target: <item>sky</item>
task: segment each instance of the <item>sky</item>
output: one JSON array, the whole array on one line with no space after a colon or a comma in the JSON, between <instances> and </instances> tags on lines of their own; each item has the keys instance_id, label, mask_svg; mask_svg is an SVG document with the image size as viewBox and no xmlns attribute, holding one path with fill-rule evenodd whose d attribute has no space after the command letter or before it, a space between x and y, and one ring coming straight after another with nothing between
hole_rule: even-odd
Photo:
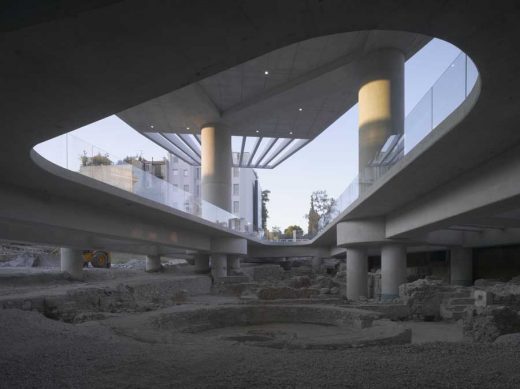
<instances>
[{"instance_id":1,"label":"sky","mask_svg":"<svg viewBox=\"0 0 520 389\"><path fill-rule=\"evenodd\" d=\"M335 198L340 195L357 174L358 166L358 147L357 106L354 106L314 140L275 169L257 169L261 188L270 190L268 229L277 226L284 230L287 226L297 224L307 231L307 221L304 216L309 210L311 192L318 190L326 190L329 195ZM66 146L64 137L51 140L35 147L38 152L54 162L72 169L79 165L79 158L75 158L87 147L84 141L97 146L102 153L110 153L112 161L121 159L128 155L141 155L147 159L161 159L167 155L166 151L137 132L114 115L73 131ZM461 51L445 41L434 39L405 63L405 113L409 112L440 76ZM67 160L66 153L67 148L70 156Z\"/></svg>"}]
</instances>

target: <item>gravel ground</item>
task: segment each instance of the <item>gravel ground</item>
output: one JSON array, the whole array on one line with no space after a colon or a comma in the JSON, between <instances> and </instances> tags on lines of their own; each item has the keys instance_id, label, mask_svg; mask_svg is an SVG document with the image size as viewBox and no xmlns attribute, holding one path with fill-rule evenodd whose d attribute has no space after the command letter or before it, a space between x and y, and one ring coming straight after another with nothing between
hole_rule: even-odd
<instances>
[{"instance_id":1,"label":"gravel ground","mask_svg":"<svg viewBox=\"0 0 520 389\"><path fill-rule=\"evenodd\" d=\"M189 344L151 344L116 335L108 328L95 322L75 326L47 319L37 313L12 310L0 310L0 388L222 388L361 388L520 388L520 348L503 345L456 343L425 343L416 345L377 347L337 351L296 351L268 349L214 340Z\"/></svg>"}]
</instances>

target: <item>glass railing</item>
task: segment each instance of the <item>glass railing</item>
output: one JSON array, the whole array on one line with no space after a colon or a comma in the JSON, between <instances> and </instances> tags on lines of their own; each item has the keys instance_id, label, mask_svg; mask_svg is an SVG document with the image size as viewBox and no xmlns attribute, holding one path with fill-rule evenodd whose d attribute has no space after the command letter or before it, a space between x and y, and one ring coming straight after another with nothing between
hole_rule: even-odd
<instances>
[{"instance_id":1,"label":"glass railing","mask_svg":"<svg viewBox=\"0 0 520 389\"><path fill-rule=\"evenodd\" d=\"M319 222L318 233L332 223L334 219L364 193L397 162L408 153L458 107L462 104L474 87L478 78L478 71L472 60L465 53L460 53L405 118L404 135L391 135L385 144L369 166L363 170L361 176L355 177L342 194L336 199L330 212L322 216Z\"/></svg>"},{"instance_id":2,"label":"glass railing","mask_svg":"<svg viewBox=\"0 0 520 389\"><path fill-rule=\"evenodd\" d=\"M154 163L145 163L139 158L126 157L122 158L87 142L71 134L64 134L36 146L34 150L43 156L48 160L62 167L150 200L198 217L232 230L253 235L260 238L263 234L253 231L251 223L194 195L179 188L166 180L167 171L160 171L161 164L155 164L160 169L152 174L149 170L154 169Z\"/></svg>"}]
</instances>

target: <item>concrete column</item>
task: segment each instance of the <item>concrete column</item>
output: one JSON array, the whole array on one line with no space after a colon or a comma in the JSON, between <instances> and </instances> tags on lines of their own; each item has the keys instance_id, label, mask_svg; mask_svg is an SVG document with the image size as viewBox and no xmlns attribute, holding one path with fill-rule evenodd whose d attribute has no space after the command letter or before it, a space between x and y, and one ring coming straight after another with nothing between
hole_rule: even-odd
<instances>
[{"instance_id":1,"label":"concrete column","mask_svg":"<svg viewBox=\"0 0 520 389\"><path fill-rule=\"evenodd\" d=\"M71 279L78 280L83 280L83 270L84 260L82 255L84 251L80 250L67 248L60 248L60 256L61 272L68 274Z\"/></svg>"},{"instance_id":2,"label":"concrete column","mask_svg":"<svg viewBox=\"0 0 520 389\"><path fill-rule=\"evenodd\" d=\"M359 176L362 183L371 183L379 174L373 169L367 169L367 167L381 149L391 134L404 134L404 65L405 57L401 51L394 49L381 49L368 54L360 64L360 86L358 94L359 108Z\"/></svg>"},{"instance_id":3,"label":"concrete column","mask_svg":"<svg viewBox=\"0 0 520 389\"><path fill-rule=\"evenodd\" d=\"M352 300L357 300L360 296L367 297L368 287L368 265L367 248L347 248L346 268L347 274L347 299Z\"/></svg>"},{"instance_id":4,"label":"concrete column","mask_svg":"<svg viewBox=\"0 0 520 389\"><path fill-rule=\"evenodd\" d=\"M201 129L201 163L202 185L202 199L231 213L231 186L232 182L231 173L232 162L231 143L231 137L229 131L223 128L218 129L214 126L208 126Z\"/></svg>"},{"instance_id":5,"label":"concrete column","mask_svg":"<svg viewBox=\"0 0 520 389\"><path fill-rule=\"evenodd\" d=\"M399 285L406 283L406 267L407 263L406 246L399 244L389 244L383 246L381 252L381 300L392 300L399 297Z\"/></svg>"},{"instance_id":6,"label":"concrete column","mask_svg":"<svg viewBox=\"0 0 520 389\"><path fill-rule=\"evenodd\" d=\"M160 255L147 255L146 258L146 266L145 268L146 272L156 272L161 270L162 268L160 257Z\"/></svg>"},{"instance_id":7,"label":"concrete column","mask_svg":"<svg viewBox=\"0 0 520 389\"><path fill-rule=\"evenodd\" d=\"M227 260L227 268L229 275L233 275L235 273L239 273L240 271L240 257L236 255L228 255Z\"/></svg>"},{"instance_id":8,"label":"concrete column","mask_svg":"<svg viewBox=\"0 0 520 389\"><path fill-rule=\"evenodd\" d=\"M472 249L468 248L452 248L450 251L450 282L452 285L471 286L473 283L473 272Z\"/></svg>"},{"instance_id":9,"label":"concrete column","mask_svg":"<svg viewBox=\"0 0 520 389\"><path fill-rule=\"evenodd\" d=\"M195 255L194 261L195 267L195 272L200 273L208 273L210 272L209 259L209 254L202 254L200 253Z\"/></svg>"},{"instance_id":10,"label":"concrete column","mask_svg":"<svg viewBox=\"0 0 520 389\"><path fill-rule=\"evenodd\" d=\"M211 254L211 272L214 279L224 277L228 276L227 275L227 255L223 254Z\"/></svg>"}]
</instances>

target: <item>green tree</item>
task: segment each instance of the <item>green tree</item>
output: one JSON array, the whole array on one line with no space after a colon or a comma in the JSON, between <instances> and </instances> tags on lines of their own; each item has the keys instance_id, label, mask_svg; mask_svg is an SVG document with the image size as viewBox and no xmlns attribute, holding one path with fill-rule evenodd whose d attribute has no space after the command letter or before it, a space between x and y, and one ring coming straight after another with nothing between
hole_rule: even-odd
<instances>
[{"instance_id":1,"label":"green tree","mask_svg":"<svg viewBox=\"0 0 520 389\"><path fill-rule=\"evenodd\" d=\"M329 197L325 190L316 190L311 195L311 204L310 208L309 213L304 216L309 220L308 228L308 232L309 236L314 236L318 232L320 223L323 224L327 224L330 220L332 216L332 212L334 208L335 202L334 198Z\"/></svg>"},{"instance_id":2,"label":"green tree","mask_svg":"<svg viewBox=\"0 0 520 389\"><path fill-rule=\"evenodd\" d=\"M84 151L80 158L82 166L94 166L113 165L112 161L109 157L109 153L102 155L104 154L99 153L91 157L88 157L86 151Z\"/></svg>"},{"instance_id":3,"label":"green tree","mask_svg":"<svg viewBox=\"0 0 520 389\"><path fill-rule=\"evenodd\" d=\"M303 230L300 226L296 225L290 225L284 230L284 234L285 238L289 239L293 238L293 232L296 231L296 235L297 237L301 237L303 234Z\"/></svg>"},{"instance_id":4,"label":"green tree","mask_svg":"<svg viewBox=\"0 0 520 389\"><path fill-rule=\"evenodd\" d=\"M267 207L267 203L270 201L269 196L271 192L269 191L271 190L263 190L261 193L261 218L262 216L261 225L262 229L266 230L267 226L267 220L269 216L268 210Z\"/></svg>"},{"instance_id":5,"label":"green tree","mask_svg":"<svg viewBox=\"0 0 520 389\"><path fill-rule=\"evenodd\" d=\"M305 215L308 220L308 227L307 231L309 236L314 236L317 234L319 226L319 221L320 217L319 215L314 208L314 205L311 199L311 204L309 212L307 215Z\"/></svg>"}]
</instances>

